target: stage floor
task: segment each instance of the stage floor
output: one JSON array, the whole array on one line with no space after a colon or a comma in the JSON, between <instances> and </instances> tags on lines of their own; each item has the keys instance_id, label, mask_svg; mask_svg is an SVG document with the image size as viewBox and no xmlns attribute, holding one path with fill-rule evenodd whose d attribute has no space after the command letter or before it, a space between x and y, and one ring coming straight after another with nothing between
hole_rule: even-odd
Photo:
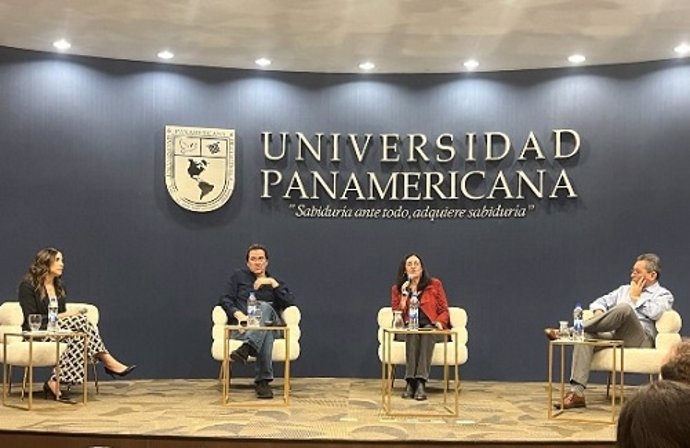
<instances>
[{"instance_id":1,"label":"stage floor","mask_svg":"<svg viewBox=\"0 0 690 448\"><path fill-rule=\"evenodd\" d=\"M282 381L276 380L273 384L276 397L268 407L240 409L224 407L221 402L218 380L162 380L102 381L100 394L90 385L88 405L72 405L43 400L42 394L35 392L34 410L27 411L6 407L0 407L0 431L43 432L50 433L256 439L355 441L408 441L545 442L597 442L612 443L615 439L615 424L583 423L547 419L547 391L545 383L522 383L462 381L459 417L387 417L381 410L381 381L372 379L332 378L294 378L292 382L292 397L289 407L279 406ZM397 380L393 404L396 409L423 411L442 402L441 381L430 381L428 402L416 402L399 398L405 381ZM609 402L605 400L605 386L595 386L588 389L588 408L569 411L569 415L605 419L610 415ZM233 381L234 399L255 400L250 380L244 378ZM18 400L16 384L11 398Z\"/></svg>"}]
</instances>

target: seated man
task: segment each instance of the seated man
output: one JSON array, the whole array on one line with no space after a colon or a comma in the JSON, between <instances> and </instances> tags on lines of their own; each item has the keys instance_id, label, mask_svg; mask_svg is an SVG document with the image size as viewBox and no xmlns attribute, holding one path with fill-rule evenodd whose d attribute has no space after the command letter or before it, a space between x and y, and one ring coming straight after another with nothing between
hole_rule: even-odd
<instances>
[{"instance_id":1,"label":"seated man","mask_svg":"<svg viewBox=\"0 0 690 448\"><path fill-rule=\"evenodd\" d=\"M280 322L279 312L294 303L294 298L285 283L275 279L267 272L268 260L268 251L263 245L253 244L248 249L246 253L246 268L239 269L234 272L229 281L226 294L221 297L220 304L228 316L229 324L241 324L247 322L247 303L250 292L254 292L261 310L260 326L275 325ZM241 346L230 354L231 361L246 363L249 356L257 357L255 384L257 397L261 399L270 399L274 397L269 384L273 379L272 353L273 349L274 331L261 330L233 331L232 338L245 341Z\"/></svg>"},{"instance_id":2,"label":"seated man","mask_svg":"<svg viewBox=\"0 0 690 448\"><path fill-rule=\"evenodd\" d=\"M630 285L624 285L592 302L589 306L595 316L584 322L585 338L609 338L624 340L624 347L653 347L656 335L655 321L659 319L664 312L671 309L674 299L672 294L658 283L661 272L661 262L657 255L649 253L638 256L630 274L631 280ZM579 344L574 347L572 360L571 389L565 396L564 409L586 407L584 393L588 380L594 348L588 345ZM557 339L558 329L548 328L544 330L549 339Z\"/></svg>"},{"instance_id":3,"label":"seated man","mask_svg":"<svg viewBox=\"0 0 690 448\"><path fill-rule=\"evenodd\" d=\"M660 369L660 373L663 379L682 382L690 384L690 341L686 340L674 346L671 350Z\"/></svg>"}]
</instances>

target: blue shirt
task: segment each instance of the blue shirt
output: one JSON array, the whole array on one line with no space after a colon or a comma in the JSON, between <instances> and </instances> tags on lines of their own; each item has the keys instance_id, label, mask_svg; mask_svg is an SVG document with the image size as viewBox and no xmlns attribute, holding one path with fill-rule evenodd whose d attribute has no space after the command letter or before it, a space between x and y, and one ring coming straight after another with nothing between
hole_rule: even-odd
<instances>
[{"instance_id":1,"label":"blue shirt","mask_svg":"<svg viewBox=\"0 0 690 448\"><path fill-rule=\"evenodd\" d=\"M589 306L592 311L597 310L607 311L618 304L625 303L631 306L635 311L637 316L646 332L655 338L657 331L655 325L655 321L659 319L664 312L671 309L674 299L672 293L657 282L648 286L643 289L637 302L633 302L630 296L630 285L623 285L611 292L593 301Z\"/></svg>"}]
</instances>

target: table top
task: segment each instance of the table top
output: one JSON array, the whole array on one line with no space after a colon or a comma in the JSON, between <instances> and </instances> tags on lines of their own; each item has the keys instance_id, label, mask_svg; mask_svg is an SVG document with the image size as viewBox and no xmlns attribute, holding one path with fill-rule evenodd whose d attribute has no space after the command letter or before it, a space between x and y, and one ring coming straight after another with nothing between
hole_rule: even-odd
<instances>
[{"instance_id":1,"label":"table top","mask_svg":"<svg viewBox=\"0 0 690 448\"><path fill-rule=\"evenodd\" d=\"M412 330L405 328L383 328L383 331L387 333L400 334L430 334L451 335L455 333L452 329L445 329L441 330L436 328L423 328Z\"/></svg>"},{"instance_id":2,"label":"table top","mask_svg":"<svg viewBox=\"0 0 690 448\"><path fill-rule=\"evenodd\" d=\"M597 346L602 346L621 347L625 344L623 340L604 339L594 339L590 338L579 341L578 340L564 339L558 339L550 341L550 344L557 345L574 345L583 344Z\"/></svg>"},{"instance_id":3,"label":"table top","mask_svg":"<svg viewBox=\"0 0 690 448\"><path fill-rule=\"evenodd\" d=\"M290 328L286 325L276 326L244 326L235 324L233 325L226 325L223 327L227 330L287 330Z\"/></svg>"},{"instance_id":4,"label":"table top","mask_svg":"<svg viewBox=\"0 0 690 448\"><path fill-rule=\"evenodd\" d=\"M28 331L14 332L3 333L7 336L22 337L37 337L60 336L70 336L79 335L84 333L76 331L70 330L64 330L50 331L44 330L32 331Z\"/></svg>"}]
</instances>

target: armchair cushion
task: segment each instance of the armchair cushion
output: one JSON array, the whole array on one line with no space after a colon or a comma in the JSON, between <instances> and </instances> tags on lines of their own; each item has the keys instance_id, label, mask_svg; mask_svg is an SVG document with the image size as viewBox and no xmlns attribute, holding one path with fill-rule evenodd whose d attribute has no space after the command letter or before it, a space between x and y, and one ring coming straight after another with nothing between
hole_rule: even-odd
<instances>
[{"instance_id":1,"label":"armchair cushion","mask_svg":"<svg viewBox=\"0 0 690 448\"><path fill-rule=\"evenodd\" d=\"M0 305L0 341L2 341L5 333L17 333L22 331L23 318L23 314L18 302L5 302ZM21 341L21 338L9 338L7 343Z\"/></svg>"},{"instance_id":2,"label":"armchair cushion","mask_svg":"<svg viewBox=\"0 0 690 448\"><path fill-rule=\"evenodd\" d=\"M467 314L464 309L457 307L449 307L450 321L453 341L458 340L458 355L456 360L454 354L454 343L450 343L448 349L449 364L454 364L461 365L467 362L468 356L467 344L468 338L468 332L466 327L467 321ZM391 307L384 307L379 310L377 317L377 321L379 326L378 333L378 338L379 344L378 353L379 359L383 362L382 344L383 340L383 328L392 328L393 320L393 312ZM391 359L393 364L405 364L406 360L405 351L405 341L393 341L391 349ZM432 357L432 365L443 365L444 353L444 343L440 342L435 345Z\"/></svg>"},{"instance_id":3,"label":"armchair cushion","mask_svg":"<svg viewBox=\"0 0 690 448\"><path fill-rule=\"evenodd\" d=\"M4 333L21 333L24 319L23 313L19 302L13 301L9 301L0 304L0 341L4 340ZM4 351L0 345L0 363L17 366L27 366L29 363L29 342L24 341L21 337L12 338L8 336L7 353L7 359L4 358ZM37 341L33 343L32 357L33 367L41 367L54 366L58 359L54 342L45 342ZM66 349L66 344L60 343L59 353L60 357Z\"/></svg>"},{"instance_id":4,"label":"armchair cushion","mask_svg":"<svg viewBox=\"0 0 690 448\"><path fill-rule=\"evenodd\" d=\"M89 303L77 302L69 302L65 305L68 312L81 310L86 308L86 316L91 323L97 326L99 322L100 317L99 310L95 305Z\"/></svg>"},{"instance_id":5,"label":"armchair cushion","mask_svg":"<svg viewBox=\"0 0 690 448\"><path fill-rule=\"evenodd\" d=\"M682 320L680 315L674 310L670 310L663 313L660 319L656 321L656 326L658 333L655 340L655 347L649 348L642 348L634 347L624 348L624 369L626 373L659 374L661 363L673 345L678 344L681 340L680 332L682 325ZM596 351L592 359L591 370L610 371L612 356L611 349ZM620 359L616 359L617 368L620 368Z\"/></svg>"}]
</instances>

